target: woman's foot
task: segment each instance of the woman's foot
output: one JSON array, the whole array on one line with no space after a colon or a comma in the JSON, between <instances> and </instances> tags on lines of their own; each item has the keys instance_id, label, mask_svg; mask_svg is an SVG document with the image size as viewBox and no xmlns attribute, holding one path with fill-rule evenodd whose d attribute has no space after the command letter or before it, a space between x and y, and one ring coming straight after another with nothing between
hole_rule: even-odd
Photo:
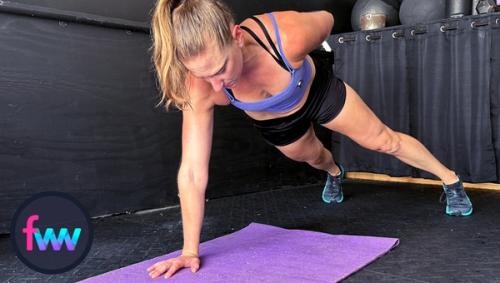
<instances>
[{"instance_id":1,"label":"woman's foot","mask_svg":"<svg viewBox=\"0 0 500 283\"><path fill-rule=\"evenodd\" d=\"M338 164L337 164L340 170L340 172L337 176L333 176L328 173L327 174L327 180L324 188L322 194L322 198L325 203L331 203L332 201L336 203L341 203L344 199L343 195L342 186L342 181L344 177L345 172L342 166Z\"/></svg>"},{"instance_id":2,"label":"woman's foot","mask_svg":"<svg viewBox=\"0 0 500 283\"><path fill-rule=\"evenodd\" d=\"M471 202L464 189L462 181L461 182L460 177L457 182L452 184L448 185L443 184L443 189L444 191L441 197L441 201L443 199L443 195L446 195L446 203L447 203L445 212L449 215L456 216L467 216L471 215L473 211L473 207Z\"/></svg>"}]
</instances>

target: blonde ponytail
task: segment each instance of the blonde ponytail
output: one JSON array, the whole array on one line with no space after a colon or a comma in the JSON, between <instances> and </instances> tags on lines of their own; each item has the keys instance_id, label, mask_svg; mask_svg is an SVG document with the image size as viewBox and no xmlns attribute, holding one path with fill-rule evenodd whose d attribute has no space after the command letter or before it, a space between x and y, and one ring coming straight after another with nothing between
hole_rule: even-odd
<instances>
[{"instance_id":1,"label":"blonde ponytail","mask_svg":"<svg viewBox=\"0 0 500 283\"><path fill-rule=\"evenodd\" d=\"M183 94L185 85L186 70L176 57L176 48L173 40L172 21L172 4L180 1L164 0L158 0L152 19L153 49L153 60L157 73L161 94L161 99L160 104L164 104L167 110L172 104L182 110L189 103Z\"/></svg>"}]
</instances>

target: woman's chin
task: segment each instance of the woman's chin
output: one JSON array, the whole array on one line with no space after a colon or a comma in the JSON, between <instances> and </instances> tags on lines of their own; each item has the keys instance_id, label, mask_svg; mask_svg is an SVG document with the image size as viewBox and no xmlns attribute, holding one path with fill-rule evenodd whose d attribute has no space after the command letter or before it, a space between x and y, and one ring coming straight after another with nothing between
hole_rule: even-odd
<instances>
[{"instance_id":1,"label":"woman's chin","mask_svg":"<svg viewBox=\"0 0 500 283\"><path fill-rule=\"evenodd\" d=\"M231 81L226 84L224 84L224 87L227 88L234 88L237 84L237 80L233 80Z\"/></svg>"}]
</instances>

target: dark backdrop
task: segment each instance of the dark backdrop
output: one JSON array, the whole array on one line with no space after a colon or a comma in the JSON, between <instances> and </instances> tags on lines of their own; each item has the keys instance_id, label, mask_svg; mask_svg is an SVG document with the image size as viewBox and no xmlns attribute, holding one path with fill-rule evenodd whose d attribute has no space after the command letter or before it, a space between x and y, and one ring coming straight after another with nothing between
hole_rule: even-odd
<instances>
[{"instance_id":1,"label":"dark backdrop","mask_svg":"<svg viewBox=\"0 0 500 283\"><path fill-rule=\"evenodd\" d=\"M108 0L104 1L92 0L81 1L39 0L5 0L0 6L0 10L14 12L23 14L48 17L58 19L75 20L81 22L94 23L100 25L115 26L132 29L139 29L148 32L150 16L156 2L153 0ZM294 0L254 1L245 1L227 0L226 3L231 7L234 12L238 22L251 15L277 10L287 10L308 11L324 9L332 12L335 16L335 26L333 32L343 32L351 30L350 23L350 16L355 0L338 0L334 1L324 0L312 0L308 1Z\"/></svg>"},{"instance_id":2,"label":"dark backdrop","mask_svg":"<svg viewBox=\"0 0 500 283\"><path fill-rule=\"evenodd\" d=\"M44 0L12 0L3 2L10 2L28 5L35 9L36 7L45 8L49 8L57 10L61 12L74 12L105 17L130 21L146 24L149 24L149 13L156 1L154 0L107 0L103 1L95 0L76 1Z\"/></svg>"}]
</instances>

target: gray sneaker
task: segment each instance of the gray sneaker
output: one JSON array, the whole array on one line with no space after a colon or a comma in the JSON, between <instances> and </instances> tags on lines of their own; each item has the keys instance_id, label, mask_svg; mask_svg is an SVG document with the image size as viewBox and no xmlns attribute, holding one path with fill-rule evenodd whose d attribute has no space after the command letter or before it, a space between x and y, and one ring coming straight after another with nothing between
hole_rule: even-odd
<instances>
[{"instance_id":1,"label":"gray sneaker","mask_svg":"<svg viewBox=\"0 0 500 283\"><path fill-rule=\"evenodd\" d=\"M327 174L327 180L324 188L322 194L322 198L325 203L330 203L333 201L337 203L341 203L342 202L344 198L341 184L342 184L343 179L345 174L344 168L339 164L337 164L340 170L340 174L337 176L333 176L328 173Z\"/></svg>"},{"instance_id":2,"label":"gray sneaker","mask_svg":"<svg viewBox=\"0 0 500 283\"><path fill-rule=\"evenodd\" d=\"M443 189L444 191L441 196L441 202L444 202L443 196L446 196L446 214L454 216L467 216L471 215L473 211L473 207L471 202L464 189L463 184L459 176L459 181L451 185L447 185L443 184Z\"/></svg>"}]
</instances>

